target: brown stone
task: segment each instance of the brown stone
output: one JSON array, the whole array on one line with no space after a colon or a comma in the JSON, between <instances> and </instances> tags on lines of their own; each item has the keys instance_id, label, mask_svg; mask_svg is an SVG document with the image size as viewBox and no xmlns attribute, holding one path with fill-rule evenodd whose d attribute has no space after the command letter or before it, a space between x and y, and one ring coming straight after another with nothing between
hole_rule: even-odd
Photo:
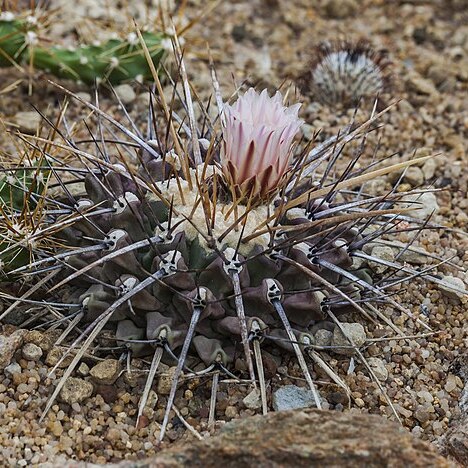
<instances>
[{"instance_id":1,"label":"brown stone","mask_svg":"<svg viewBox=\"0 0 468 468\"><path fill-rule=\"evenodd\" d=\"M119 376L120 370L120 362L115 359L107 359L100 362L91 368L90 373L93 379L97 384L108 385L112 385L116 381Z\"/></svg>"}]
</instances>

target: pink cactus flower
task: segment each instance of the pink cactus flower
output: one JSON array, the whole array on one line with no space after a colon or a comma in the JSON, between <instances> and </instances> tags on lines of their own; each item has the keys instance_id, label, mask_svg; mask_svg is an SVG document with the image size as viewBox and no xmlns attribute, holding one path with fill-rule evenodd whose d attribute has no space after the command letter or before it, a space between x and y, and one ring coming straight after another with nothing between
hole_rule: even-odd
<instances>
[{"instance_id":1,"label":"pink cactus flower","mask_svg":"<svg viewBox=\"0 0 468 468\"><path fill-rule=\"evenodd\" d=\"M292 141L303 122L298 116L299 104L288 107L283 106L282 94L278 92L271 98L265 89L260 94L251 88L232 105L225 105L224 110L225 122L223 132L224 147L223 170L228 182L235 187L236 194L244 197L265 198L279 187L289 167L292 154Z\"/></svg>"}]
</instances>

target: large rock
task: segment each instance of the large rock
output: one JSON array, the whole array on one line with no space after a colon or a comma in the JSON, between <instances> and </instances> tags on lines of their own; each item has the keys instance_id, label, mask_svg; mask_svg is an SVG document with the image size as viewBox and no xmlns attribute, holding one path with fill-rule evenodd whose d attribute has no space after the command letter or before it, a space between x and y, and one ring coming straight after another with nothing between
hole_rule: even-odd
<instances>
[{"instance_id":1,"label":"large rock","mask_svg":"<svg viewBox=\"0 0 468 468\"><path fill-rule=\"evenodd\" d=\"M464 417L455 423L454 422L444 435L442 445L442 453L453 458L463 466L468 466L468 417Z\"/></svg>"},{"instance_id":2,"label":"large rock","mask_svg":"<svg viewBox=\"0 0 468 468\"><path fill-rule=\"evenodd\" d=\"M399 425L376 415L331 412L314 409L270 413L266 416L256 416L227 423L218 435L199 441L192 441L164 450L153 459L137 462L126 461L109 467L130 468L143 467L147 468L194 467L216 468L220 466L239 467L251 466L268 467L306 467L315 466L340 467L399 467L403 466L444 468L455 466L434 451L431 445L414 437ZM84 467L83 464L66 464L70 467Z\"/></svg>"},{"instance_id":3,"label":"large rock","mask_svg":"<svg viewBox=\"0 0 468 468\"><path fill-rule=\"evenodd\" d=\"M93 391L93 387L92 383L79 378L69 377L66 381L60 393L60 397L62 401L71 405L74 403L81 403L92 395Z\"/></svg>"}]
</instances>

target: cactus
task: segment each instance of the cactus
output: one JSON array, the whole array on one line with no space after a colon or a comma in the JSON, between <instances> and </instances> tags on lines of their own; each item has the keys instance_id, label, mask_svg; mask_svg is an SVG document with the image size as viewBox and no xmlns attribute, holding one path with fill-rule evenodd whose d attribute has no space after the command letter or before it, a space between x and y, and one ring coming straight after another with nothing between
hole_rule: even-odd
<instances>
[{"instance_id":1,"label":"cactus","mask_svg":"<svg viewBox=\"0 0 468 468\"><path fill-rule=\"evenodd\" d=\"M51 73L60 78L66 78L90 84L104 80L112 84L117 84L125 80L138 79L147 80L151 78L151 72L146 59L145 54L135 33L130 33L126 39L112 39L97 45L82 45L76 48L64 48L57 45L46 47L39 44L37 29L37 23L28 19L17 18L11 13L3 13L0 20L0 67L10 67L16 64L29 64L35 69L43 70ZM142 35L154 64L158 64L164 53L162 45L163 35L144 31Z\"/></svg>"},{"instance_id":2,"label":"cactus","mask_svg":"<svg viewBox=\"0 0 468 468\"><path fill-rule=\"evenodd\" d=\"M48 179L50 175L50 170L41 168L40 161L32 161L9 170L4 175L0 175L0 216L2 221L0 232L0 277L8 275L10 271L28 265L32 260L34 251L39 247L33 238L38 225L42 224L42 199L45 193ZM42 244L41 248L46 247Z\"/></svg>"},{"instance_id":3,"label":"cactus","mask_svg":"<svg viewBox=\"0 0 468 468\"><path fill-rule=\"evenodd\" d=\"M322 401L310 360L322 368L346 389L346 384L318 357L312 329L334 327L342 331L358 358L366 362L358 346L347 334L340 320L341 315L356 312L362 317L382 317L379 304L386 303L428 329L427 324L392 297L391 286L421 276L437 284L442 281L428 271L418 272L399 262L380 259L367 251L365 246L384 241L383 236L401 228L402 222L417 232L435 225L411 216L419 203L408 201L411 194L394 190L382 196L369 196L363 189L364 182L424 161L427 157L387 166L356 168L361 152L354 156L340 175L336 164L346 147L369 130L379 115L307 151L296 148L292 140L303 122L298 117L298 106L284 107L280 93L273 97L250 90L233 105L225 105L217 92L219 118L198 127L184 65L180 66L184 117L167 106L163 92L157 96L163 115L155 115L156 98L153 94L148 113L148 129L140 130L134 121L127 127L98 107L69 92L97 115L95 152L76 143L65 127L62 131L67 153L76 154L84 169L69 168L73 183L85 183L81 192L64 190L62 197L43 197L48 226L55 226L54 234L63 247L52 254L37 247L34 262L11 271L26 281L56 272L47 289L40 290L43 303L62 304L68 323L59 341L73 338L68 353L75 353L43 412L45 416L66 381L103 330L111 332L117 348L129 356L150 356L151 365L137 415L141 416L160 361L176 366L160 435L163 439L181 375L203 365L206 369L198 374L212 375L210 422L214 421L219 375L247 378L254 385L259 384L263 412L269 411L261 349L272 345L295 356L319 408ZM245 373L238 373L232 364L240 358L245 364ZM109 142L101 137L109 124L114 128ZM383 266L393 273L382 276L372 265ZM56 176L65 180L66 164ZM82 333L74 331L78 323Z\"/></svg>"},{"instance_id":4,"label":"cactus","mask_svg":"<svg viewBox=\"0 0 468 468\"><path fill-rule=\"evenodd\" d=\"M303 93L312 93L314 99L328 105L341 104L348 107L356 106L364 98L375 98L389 90L391 82L390 69L390 63L386 51L382 50L374 50L367 41L362 40L356 43L351 43L346 41L328 42L321 43L315 50L315 56L299 80Z\"/></svg>"}]
</instances>

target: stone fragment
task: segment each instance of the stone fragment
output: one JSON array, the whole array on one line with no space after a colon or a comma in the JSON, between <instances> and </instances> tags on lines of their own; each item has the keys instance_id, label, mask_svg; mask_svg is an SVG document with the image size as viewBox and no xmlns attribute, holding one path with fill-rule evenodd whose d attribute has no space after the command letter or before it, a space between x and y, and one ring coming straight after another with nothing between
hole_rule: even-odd
<instances>
[{"instance_id":1,"label":"stone fragment","mask_svg":"<svg viewBox=\"0 0 468 468\"><path fill-rule=\"evenodd\" d=\"M311 390L293 385L287 385L282 387L281 387L273 393L273 407L275 411L280 411L312 407L316 406L314 396Z\"/></svg>"},{"instance_id":2,"label":"stone fragment","mask_svg":"<svg viewBox=\"0 0 468 468\"><path fill-rule=\"evenodd\" d=\"M438 212L439 208L435 194L431 192L426 192L421 194L410 195L406 197L406 201L412 202L405 207L412 208L414 209L411 211L410 216L419 219L424 220L432 213L434 217Z\"/></svg>"},{"instance_id":3,"label":"stone fragment","mask_svg":"<svg viewBox=\"0 0 468 468\"><path fill-rule=\"evenodd\" d=\"M399 241L392 242L399 248L399 252L403 251L403 253L398 257L400 261L409 263L417 265L423 265L427 264L430 260L427 254L426 250L420 247L416 247L413 245L406 249L407 244Z\"/></svg>"},{"instance_id":4,"label":"stone fragment","mask_svg":"<svg viewBox=\"0 0 468 468\"><path fill-rule=\"evenodd\" d=\"M383 360L375 357L372 357L367 359L368 363L378 380L382 381L386 381L387 380L389 375L388 370Z\"/></svg>"},{"instance_id":5,"label":"stone fragment","mask_svg":"<svg viewBox=\"0 0 468 468\"><path fill-rule=\"evenodd\" d=\"M315 345L318 346L322 346L326 347L331 345L333 336L333 332L330 331L326 329L319 329L314 335L315 341Z\"/></svg>"},{"instance_id":6,"label":"stone fragment","mask_svg":"<svg viewBox=\"0 0 468 468\"><path fill-rule=\"evenodd\" d=\"M301 129L305 139L308 141L309 141L313 140L314 134L316 130L317 129L313 126L309 124L303 124L302 129Z\"/></svg>"},{"instance_id":7,"label":"stone fragment","mask_svg":"<svg viewBox=\"0 0 468 468\"><path fill-rule=\"evenodd\" d=\"M231 419L235 418L238 414L237 408L233 406L227 406L225 410L225 416L230 419Z\"/></svg>"},{"instance_id":8,"label":"stone fragment","mask_svg":"<svg viewBox=\"0 0 468 468\"><path fill-rule=\"evenodd\" d=\"M12 378L16 375L21 373L22 369L20 365L16 362L11 362L9 365L4 368L4 374L8 377Z\"/></svg>"},{"instance_id":9,"label":"stone fragment","mask_svg":"<svg viewBox=\"0 0 468 468\"><path fill-rule=\"evenodd\" d=\"M409 91L422 95L429 96L433 96L439 94L433 83L429 80L422 77L417 73L415 72L410 74L407 80L407 86Z\"/></svg>"},{"instance_id":10,"label":"stone fragment","mask_svg":"<svg viewBox=\"0 0 468 468\"><path fill-rule=\"evenodd\" d=\"M123 84L116 86L114 89L117 95L122 102L123 104L127 105L131 103L135 100L136 96L136 94L133 88L128 84Z\"/></svg>"},{"instance_id":11,"label":"stone fragment","mask_svg":"<svg viewBox=\"0 0 468 468\"><path fill-rule=\"evenodd\" d=\"M106 359L100 362L90 369L89 373L93 379L97 384L112 385L116 381L119 376L120 370L120 362L115 359Z\"/></svg>"},{"instance_id":12,"label":"stone fragment","mask_svg":"<svg viewBox=\"0 0 468 468\"><path fill-rule=\"evenodd\" d=\"M422 407L418 407L414 413L413 412L415 418L422 424L423 424L430 420L430 415L428 411L423 407L421 406Z\"/></svg>"},{"instance_id":13,"label":"stone fragment","mask_svg":"<svg viewBox=\"0 0 468 468\"><path fill-rule=\"evenodd\" d=\"M51 349L48 354L45 361L47 365L51 367L55 367L59 362L61 358L66 354L67 348L58 346ZM65 368L69 366L72 361L74 357L74 353L72 352L68 354L58 366L58 368Z\"/></svg>"},{"instance_id":14,"label":"stone fragment","mask_svg":"<svg viewBox=\"0 0 468 468\"><path fill-rule=\"evenodd\" d=\"M377 245L371 249L371 256L384 261L390 262L394 262L395 256L393 249L389 246L383 245ZM389 267L381 263L374 261L369 261L369 265L377 274L381 274L385 272Z\"/></svg>"},{"instance_id":15,"label":"stone fragment","mask_svg":"<svg viewBox=\"0 0 468 468\"><path fill-rule=\"evenodd\" d=\"M77 370L77 372L81 377L85 377L89 375L89 371L90 371L89 367L85 362L81 362Z\"/></svg>"},{"instance_id":16,"label":"stone fragment","mask_svg":"<svg viewBox=\"0 0 468 468\"><path fill-rule=\"evenodd\" d=\"M26 133L31 134L35 134L40 125L42 119L39 113L35 111L21 111L16 114L14 118L15 121L18 126L20 131Z\"/></svg>"},{"instance_id":17,"label":"stone fragment","mask_svg":"<svg viewBox=\"0 0 468 468\"><path fill-rule=\"evenodd\" d=\"M452 363L451 367L455 374L449 374L447 381L444 386L445 390L449 389L451 391L457 387L457 379L463 379L464 388L460 396L459 403L459 415L451 420L449 428L438 441L438 445L442 453L453 458L462 466L468 466L468 354L465 352L457 357L455 361ZM441 400L441 407L447 406L447 400Z\"/></svg>"},{"instance_id":18,"label":"stone fragment","mask_svg":"<svg viewBox=\"0 0 468 468\"><path fill-rule=\"evenodd\" d=\"M468 416L464 418L462 418L450 427L448 431L444 434L443 441L443 455L449 455L459 462L460 466L468 466Z\"/></svg>"},{"instance_id":19,"label":"stone fragment","mask_svg":"<svg viewBox=\"0 0 468 468\"><path fill-rule=\"evenodd\" d=\"M24 330L18 330L7 336L0 334L0 371L10 364L11 361L15 352L22 346L24 338L27 332Z\"/></svg>"},{"instance_id":20,"label":"stone fragment","mask_svg":"<svg viewBox=\"0 0 468 468\"><path fill-rule=\"evenodd\" d=\"M243 400L244 405L249 409L255 410L260 408L262 404L260 391L257 389L253 389Z\"/></svg>"},{"instance_id":21,"label":"stone fragment","mask_svg":"<svg viewBox=\"0 0 468 468\"><path fill-rule=\"evenodd\" d=\"M419 398L421 398L424 402L428 403L432 403L434 400L434 398L432 394L427 391L419 391L417 394Z\"/></svg>"},{"instance_id":22,"label":"stone fragment","mask_svg":"<svg viewBox=\"0 0 468 468\"><path fill-rule=\"evenodd\" d=\"M436 452L434 446L411 435L405 428L380 416L347 412L323 411L315 409L273 412L265 416L255 416L236 420L225 424L217 435L181 445L174 445L158 453L154 458L140 462L125 462L127 467L167 468L177 466L202 466L206 468L216 468L220 466L228 466L234 468L242 468L246 466L273 467L283 467L290 466L299 467L324 466L350 468L363 466L371 468L409 466L417 468L429 467L448 468L454 465Z\"/></svg>"},{"instance_id":23,"label":"stone fragment","mask_svg":"<svg viewBox=\"0 0 468 468\"><path fill-rule=\"evenodd\" d=\"M26 343L22 348L22 354L23 358L29 361L37 361L42 357L43 353L42 349L38 346L33 343Z\"/></svg>"},{"instance_id":24,"label":"stone fragment","mask_svg":"<svg viewBox=\"0 0 468 468\"><path fill-rule=\"evenodd\" d=\"M439 288L444 295L452 299L460 299L466 296L466 287L464 282L462 279L448 275L442 277L442 282L444 283L439 284Z\"/></svg>"},{"instance_id":25,"label":"stone fragment","mask_svg":"<svg viewBox=\"0 0 468 468\"><path fill-rule=\"evenodd\" d=\"M434 177L437 166L438 166L436 158L432 158L430 159L429 159L423 164L422 169L423 174L426 181L427 180L432 179L432 177Z\"/></svg>"},{"instance_id":26,"label":"stone fragment","mask_svg":"<svg viewBox=\"0 0 468 468\"><path fill-rule=\"evenodd\" d=\"M321 389L321 395L329 404L334 405L340 404L344 406L349 406L349 395L345 389L341 386L336 384L328 384Z\"/></svg>"},{"instance_id":27,"label":"stone fragment","mask_svg":"<svg viewBox=\"0 0 468 468\"><path fill-rule=\"evenodd\" d=\"M328 17L335 19L343 19L355 15L359 7L358 3L354 0L328 0L325 4L325 11Z\"/></svg>"},{"instance_id":28,"label":"stone fragment","mask_svg":"<svg viewBox=\"0 0 468 468\"><path fill-rule=\"evenodd\" d=\"M424 180L424 174L421 168L414 166L410 166L407 170L404 178L411 186L416 187L420 186L423 184Z\"/></svg>"},{"instance_id":29,"label":"stone fragment","mask_svg":"<svg viewBox=\"0 0 468 468\"><path fill-rule=\"evenodd\" d=\"M84 101L87 102L91 102L91 95L89 93L82 91L78 92L75 94Z\"/></svg>"},{"instance_id":30,"label":"stone fragment","mask_svg":"<svg viewBox=\"0 0 468 468\"><path fill-rule=\"evenodd\" d=\"M31 343L35 345L40 347L43 352L48 352L53 346L54 342L57 338L51 333L44 333L37 330L32 330L27 332L24 341L27 343Z\"/></svg>"},{"instance_id":31,"label":"stone fragment","mask_svg":"<svg viewBox=\"0 0 468 468\"><path fill-rule=\"evenodd\" d=\"M66 381L63 387L60 392L60 398L62 401L71 405L74 403L80 403L91 396L93 392L93 386L91 382L84 380L79 378L69 377Z\"/></svg>"},{"instance_id":32,"label":"stone fragment","mask_svg":"<svg viewBox=\"0 0 468 468\"><path fill-rule=\"evenodd\" d=\"M449 393L453 392L457 387L457 383L456 378L453 374L449 374L449 375L447 378L447 380L444 386L444 389Z\"/></svg>"},{"instance_id":33,"label":"stone fragment","mask_svg":"<svg viewBox=\"0 0 468 468\"><path fill-rule=\"evenodd\" d=\"M364 344L366 340L366 335L364 327L358 323L342 323L341 325L346 335L343 334L339 327L336 327L334 331L331 345L334 347L333 351L337 354L351 356L355 354L355 349L349 346L352 346L346 336L350 338L355 346L358 348Z\"/></svg>"},{"instance_id":34,"label":"stone fragment","mask_svg":"<svg viewBox=\"0 0 468 468\"><path fill-rule=\"evenodd\" d=\"M157 393L161 395L168 395L170 391L176 368L175 366L170 368L169 368L167 372L163 373L158 376L157 387Z\"/></svg>"}]
</instances>

